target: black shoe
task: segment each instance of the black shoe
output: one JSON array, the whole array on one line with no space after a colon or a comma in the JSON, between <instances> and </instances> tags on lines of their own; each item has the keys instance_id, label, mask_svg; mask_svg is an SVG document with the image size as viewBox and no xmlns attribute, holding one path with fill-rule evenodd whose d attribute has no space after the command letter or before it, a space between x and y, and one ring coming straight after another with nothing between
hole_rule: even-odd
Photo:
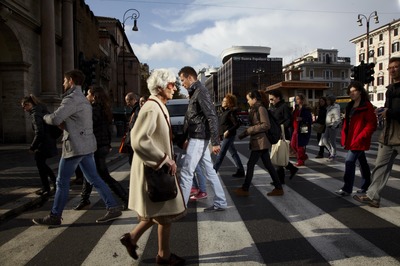
<instances>
[{"instance_id":1,"label":"black shoe","mask_svg":"<svg viewBox=\"0 0 400 266\"><path fill-rule=\"evenodd\" d=\"M289 179L291 180L296 174L298 172L298 168L293 166L294 167L290 169L290 175Z\"/></svg>"},{"instance_id":2,"label":"black shoe","mask_svg":"<svg viewBox=\"0 0 400 266\"><path fill-rule=\"evenodd\" d=\"M121 208L119 207L111 207L113 208L108 208L106 214L102 217L96 220L96 223L102 223L114 220L121 216L122 215Z\"/></svg>"},{"instance_id":3,"label":"black shoe","mask_svg":"<svg viewBox=\"0 0 400 266\"><path fill-rule=\"evenodd\" d=\"M131 237L129 233L125 233L120 239L121 244L123 244L126 248L128 252L128 253L132 258L136 260L138 259L138 255L136 251L136 250L138 247L137 245L133 245L131 241Z\"/></svg>"},{"instance_id":4,"label":"black shoe","mask_svg":"<svg viewBox=\"0 0 400 266\"><path fill-rule=\"evenodd\" d=\"M175 265L179 266L181 265L185 265L185 259L184 259L180 257L175 254L171 253L169 259L165 259L161 258L158 254L156 257L156 264L159 265Z\"/></svg>"},{"instance_id":5,"label":"black shoe","mask_svg":"<svg viewBox=\"0 0 400 266\"><path fill-rule=\"evenodd\" d=\"M245 177L245 173L243 169L238 169L236 173L231 176L233 177Z\"/></svg>"},{"instance_id":6,"label":"black shoe","mask_svg":"<svg viewBox=\"0 0 400 266\"><path fill-rule=\"evenodd\" d=\"M36 195L45 196L50 194L50 189L46 190L48 189L41 189L35 192Z\"/></svg>"},{"instance_id":7,"label":"black shoe","mask_svg":"<svg viewBox=\"0 0 400 266\"><path fill-rule=\"evenodd\" d=\"M90 200L82 200L78 203L79 204L72 209L76 210L81 210L85 207L91 204Z\"/></svg>"},{"instance_id":8,"label":"black shoe","mask_svg":"<svg viewBox=\"0 0 400 266\"><path fill-rule=\"evenodd\" d=\"M318 154L315 158L323 158L324 156L322 154Z\"/></svg>"},{"instance_id":9,"label":"black shoe","mask_svg":"<svg viewBox=\"0 0 400 266\"><path fill-rule=\"evenodd\" d=\"M56 216L52 214L51 214L49 215L48 215L43 218L36 218L32 219L32 222L38 225L51 226L57 226L61 225L61 222L62 218L58 216Z\"/></svg>"}]
</instances>

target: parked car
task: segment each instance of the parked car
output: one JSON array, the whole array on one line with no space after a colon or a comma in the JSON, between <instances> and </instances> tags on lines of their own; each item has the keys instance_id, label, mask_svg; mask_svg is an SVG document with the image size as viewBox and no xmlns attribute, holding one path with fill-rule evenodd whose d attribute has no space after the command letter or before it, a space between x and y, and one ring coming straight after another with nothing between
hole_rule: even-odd
<instances>
[{"instance_id":1,"label":"parked car","mask_svg":"<svg viewBox=\"0 0 400 266\"><path fill-rule=\"evenodd\" d=\"M188 107L189 101L189 99L172 99L167 102L166 106L169 112L170 116L172 132L173 132L173 141L176 142L179 138L183 137L183 127L185 115Z\"/></svg>"},{"instance_id":2,"label":"parked car","mask_svg":"<svg viewBox=\"0 0 400 266\"><path fill-rule=\"evenodd\" d=\"M246 111L241 111L237 113L238 117L241 122L243 126L248 126L250 125L249 116L248 112Z\"/></svg>"}]
</instances>

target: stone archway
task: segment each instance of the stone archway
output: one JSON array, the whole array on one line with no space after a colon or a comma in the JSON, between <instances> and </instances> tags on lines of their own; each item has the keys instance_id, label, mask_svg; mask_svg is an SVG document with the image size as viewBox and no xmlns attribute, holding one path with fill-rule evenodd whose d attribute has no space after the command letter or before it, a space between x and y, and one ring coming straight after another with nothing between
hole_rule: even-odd
<instances>
[{"instance_id":1,"label":"stone archway","mask_svg":"<svg viewBox=\"0 0 400 266\"><path fill-rule=\"evenodd\" d=\"M2 38L0 38L0 143L26 142L26 136L27 120L18 103L24 93L26 86L27 75L30 65L24 62L20 43L17 37L12 30L6 23L0 23L0 31L2 34Z\"/></svg>"}]
</instances>

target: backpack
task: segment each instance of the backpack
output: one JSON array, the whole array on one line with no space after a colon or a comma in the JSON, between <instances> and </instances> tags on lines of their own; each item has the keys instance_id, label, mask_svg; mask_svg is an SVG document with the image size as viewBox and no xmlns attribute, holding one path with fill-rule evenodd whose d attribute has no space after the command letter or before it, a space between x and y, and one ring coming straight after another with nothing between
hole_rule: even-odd
<instances>
[{"instance_id":1,"label":"backpack","mask_svg":"<svg viewBox=\"0 0 400 266\"><path fill-rule=\"evenodd\" d=\"M281 139L282 135L282 131L280 126L276 119L272 113L269 109L267 109L269 121L270 121L270 127L266 133L267 137L271 144L275 144ZM259 121L260 119L260 115L258 109L257 110L257 114Z\"/></svg>"}]
</instances>

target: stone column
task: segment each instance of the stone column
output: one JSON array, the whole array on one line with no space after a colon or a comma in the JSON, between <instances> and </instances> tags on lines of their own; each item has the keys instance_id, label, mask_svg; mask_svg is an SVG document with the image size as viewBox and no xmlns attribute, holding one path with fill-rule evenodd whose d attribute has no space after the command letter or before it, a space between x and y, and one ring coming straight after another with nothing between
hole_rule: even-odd
<instances>
[{"instance_id":1,"label":"stone column","mask_svg":"<svg viewBox=\"0 0 400 266\"><path fill-rule=\"evenodd\" d=\"M62 65L62 69L63 73L70 70L74 69L74 45L73 22L73 4L74 0L63 0L62 9Z\"/></svg>"},{"instance_id":2,"label":"stone column","mask_svg":"<svg viewBox=\"0 0 400 266\"><path fill-rule=\"evenodd\" d=\"M41 95L45 97L53 95L57 95L56 86L56 68L57 70L56 61L56 55L55 32L55 25L54 4L54 0L42 0L41 3Z\"/></svg>"}]
</instances>

